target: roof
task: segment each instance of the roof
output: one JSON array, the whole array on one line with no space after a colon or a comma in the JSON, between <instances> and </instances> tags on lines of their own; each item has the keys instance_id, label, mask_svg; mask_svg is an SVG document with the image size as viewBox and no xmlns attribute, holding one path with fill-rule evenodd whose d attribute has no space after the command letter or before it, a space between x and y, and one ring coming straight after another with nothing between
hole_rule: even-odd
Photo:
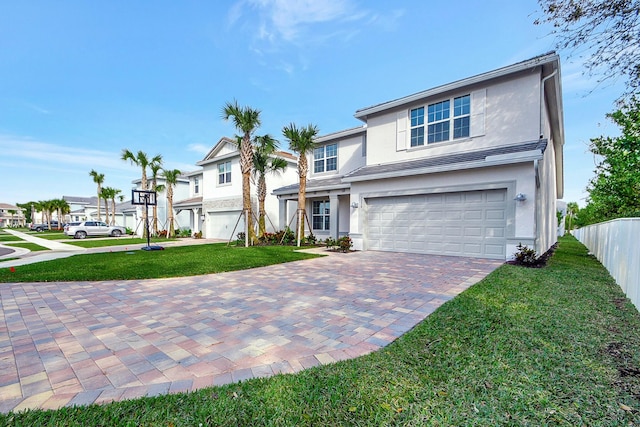
<instances>
[{"instance_id":1,"label":"roof","mask_svg":"<svg viewBox=\"0 0 640 427\"><path fill-rule=\"evenodd\" d=\"M511 65L453 82L442 85L420 92L390 101L357 110L355 114L355 117L366 122L368 116L390 109L403 106L441 93L459 89L468 86L480 83L537 67L542 65L554 63L559 64L559 57L553 51L512 65Z\"/></svg>"},{"instance_id":2,"label":"roof","mask_svg":"<svg viewBox=\"0 0 640 427\"><path fill-rule=\"evenodd\" d=\"M364 125L344 130L338 131L328 134L320 136L313 140L317 143L321 143L327 141L332 141L338 138L342 138L351 136L367 132L367 126L365 123Z\"/></svg>"},{"instance_id":3,"label":"roof","mask_svg":"<svg viewBox=\"0 0 640 427\"><path fill-rule=\"evenodd\" d=\"M529 161L540 158L547 146L547 139L520 144L486 149L407 161L365 166L354 171L344 176L343 181L348 182L413 175L421 173L431 173L445 171L465 169L475 167L482 167Z\"/></svg>"},{"instance_id":4,"label":"roof","mask_svg":"<svg viewBox=\"0 0 640 427\"><path fill-rule=\"evenodd\" d=\"M342 176L334 176L334 177L319 179L308 179L306 182L306 188L307 192L332 190L335 189L349 188L351 186L342 181ZM273 190L272 194L276 195L280 195L297 193L299 188L299 184L293 184Z\"/></svg>"},{"instance_id":5,"label":"roof","mask_svg":"<svg viewBox=\"0 0 640 427\"><path fill-rule=\"evenodd\" d=\"M201 206L202 204L203 198L204 197L200 196L199 197L195 197L187 199L184 199L173 203L173 207L176 208L186 208L194 206Z\"/></svg>"},{"instance_id":6,"label":"roof","mask_svg":"<svg viewBox=\"0 0 640 427\"><path fill-rule=\"evenodd\" d=\"M78 204L83 205L81 204L92 205L97 205L97 196L86 197L72 196L63 196L62 198L70 204Z\"/></svg>"},{"instance_id":7,"label":"roof","mask_svg":"<svg viewBox=\"0 0 640 427\"><path fill-rule=\"evenodd\" d=\"M231 157L240 156L240 152L237 143L229 137L222 137L201 161L196 162L196 166L202 166ZM278 150L280 151L275 151L273 155L294 163L297 161L297 157L291 153ZM220 152L227 144L231 144L233 147L233 151L222 156L218 156Z\"/></svg>"},{"instance_id":8,"label":"roof","mask_svg":"<svg viewBox=\"0 0 640 427\"><path fill-rule=\"evenodd\" d=\"M0 209L15 210L20 210L22 209L18 207L13 205L4 203L0 203Z\"/></svg>"}]
</instances>

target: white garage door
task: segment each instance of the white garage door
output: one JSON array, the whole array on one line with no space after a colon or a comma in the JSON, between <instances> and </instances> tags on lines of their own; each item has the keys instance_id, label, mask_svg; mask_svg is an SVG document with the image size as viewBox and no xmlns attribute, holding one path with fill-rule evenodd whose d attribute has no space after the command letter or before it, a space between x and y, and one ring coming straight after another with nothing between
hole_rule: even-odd
<instances>
[{"instance_id":1,"label":"white garage door","mask_svg":"<svg viewBox=\"0 0 640 427\"><path fill-rule=\"evenodd\" d=\"M506 231L506 189L475 191L376 198L367 199L367 248L374 250L450 255L505 259Z\"/></svg>"},{"instance_id":2,"label":"white garage door","mask_svg":"<svg viewBox=\"0 0 640 427\"><path fill-rule=\"evenodd\" d=\"M207 224L207 231L206 238L224 239L227 240L236 238L238 233L244 231L244 220L242 217L238 223L241 211L227 211L223 212L212 212L208 213ZM234 226L235 228L238 222L235 233L234 231Z\"/></svg>"}]
</instances>

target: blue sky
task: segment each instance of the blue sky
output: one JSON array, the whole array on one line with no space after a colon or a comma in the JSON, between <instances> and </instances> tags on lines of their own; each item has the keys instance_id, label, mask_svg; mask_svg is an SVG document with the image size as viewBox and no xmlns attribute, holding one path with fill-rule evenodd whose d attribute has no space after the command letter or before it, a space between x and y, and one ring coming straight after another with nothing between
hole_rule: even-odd
<instances>
[{"instance_id":1,"label":"blue sky","mask_svg":"<svg viewBox=\"0 0 640 427\"><path fill-rule=\"evenodd\" d=\"M88 173L93 169L105 175L104 185L117 188L130 195L131 181L140 177L139 169L119 159L123 148L163 156L166 167L189 171L222 136L234 136L235 128L220 117L225 102L234 100L262 111L261 134L268 133L283 141L281 130L284 125L315 123L323 135L363 124L353 117L356 110L524 60L554 49L549 27L532 25L540 10L535 0L473 1L450 2L353 0L127 1L90 2L77 0L43 1L33 0L0 2L0 202L11 203L58 198L64 195L92 196L97 188ZM605 118L622 90L620 85L597 86L596 79L584 76L581 61L561 51L565 126L565 200L584 203L585 188L595 166L587 148L590 137L618 134L618 129Z\"/></svg>"}]
</instances>

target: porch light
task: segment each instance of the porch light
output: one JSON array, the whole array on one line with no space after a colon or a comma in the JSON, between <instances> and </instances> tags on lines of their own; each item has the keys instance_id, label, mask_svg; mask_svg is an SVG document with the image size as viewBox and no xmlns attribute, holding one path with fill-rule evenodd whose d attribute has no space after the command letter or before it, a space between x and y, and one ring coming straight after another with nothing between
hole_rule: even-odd
<instances>
[{"instance_id":1,"label":"porch light","mask_svg":"<svg viewBox=\"0 0 640 427\"><path fill-rule=\"evenodd\" d=\"M354 208L354 209L359 207L358 202L354 202L356 201L352 202L350 206L352 207L350 208Z\"/></svg>"},{"instance_id":2,"label":"porch light","mask_svg":"<svg viewBox=\"0 0 640 427\"><path fill-rule=\"evenodd\" d=\"M514 199L515 201L522 202L526 201L527 198L525 194L523 193L518 193Z\"/></svg>"}]
</instances>

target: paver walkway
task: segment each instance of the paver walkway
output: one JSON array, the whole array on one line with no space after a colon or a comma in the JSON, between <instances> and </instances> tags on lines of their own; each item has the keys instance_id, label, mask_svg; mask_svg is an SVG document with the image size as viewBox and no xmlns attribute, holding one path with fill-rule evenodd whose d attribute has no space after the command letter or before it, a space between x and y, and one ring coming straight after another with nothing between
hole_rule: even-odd
<instances>
[{"instance_id":1,"label":"paver walkway","mask_svg":"<svg viewBox=\"0 0 640 427\"><path fill-rule=\"evenodd\" d=\"M491 260L381 252L355 252L237 272L170 279L120 281L0 284L0 412L30 408L52 409L67 405L97 403L183 391L308 368L366 354L385 346L417 324L442 304L481 279L501 263Z\"/></svg>"}]
</instances>

